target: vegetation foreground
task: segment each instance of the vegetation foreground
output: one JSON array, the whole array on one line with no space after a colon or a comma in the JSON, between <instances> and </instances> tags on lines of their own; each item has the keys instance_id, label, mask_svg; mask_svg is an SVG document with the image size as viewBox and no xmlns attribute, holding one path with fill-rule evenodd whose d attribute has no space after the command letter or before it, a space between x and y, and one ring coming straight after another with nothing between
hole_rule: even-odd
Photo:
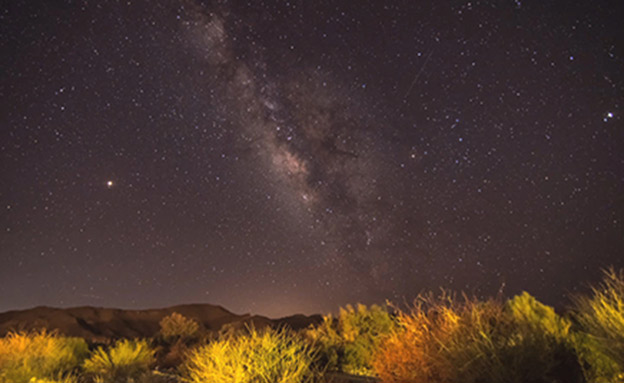
<instances>
[{"instance_id":1,"label":"vegetation foreground","mask_svg":"<svg viewBox=\"0 0 624 383\"><path fill-rule=\"evenodd\" d=\"M479 300L446 292L440 295L424 294L418 297L410 308L403 310L390 306L346 306L336 317L326 316L320 325L296 332L285 328L247 329L243 331L225 331L214 337L193 320L176 313L162 319L160 334L152 339L120 339L109 344L88 344L84 339L68 337L43 330L32 332L12 332L0 339L0 383L148 383L152 382L227 383L270 383L327 382L333 372L373 377L387 383L567 383L582 382L601 383L624 382L624 271L605 270L603 282L592 289L592 295L576 297L569 314L561 316L525 292L506 301L499 299Z\"/></svg>"}]
</instances>

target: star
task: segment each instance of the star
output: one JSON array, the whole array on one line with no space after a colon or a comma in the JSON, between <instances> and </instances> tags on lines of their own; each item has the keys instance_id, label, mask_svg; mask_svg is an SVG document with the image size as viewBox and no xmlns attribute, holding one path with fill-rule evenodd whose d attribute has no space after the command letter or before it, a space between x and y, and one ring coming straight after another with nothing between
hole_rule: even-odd
<instances>
[{"instance_id":1,"label":"star","mask_svg":"<svg viewBox=\"0 0 624 383\"><path fill-rule=\"evenodd\" d=\"M1 226L0 251L3 295L0 311L48 304L127 306L161 307L188 301L220 302L229 310L274 316L335 311L341 305L362 301L381 303L389 295L408 301L422 290L477 288L485 296L498 294L501 278L515 289L525 289L545 303L566 305L559 296L598 275L601 265L624 267L621 193L624 158L617 139L623 97L616 80L624 68L612 39L620 33L618 13L605 3L589 12L575 1L564 11L514 0L496 7L474 1L463 5L396 1L321 3L303 9L292 2L266 2L250 9L227 2L188 0L181 2L135 0L131 2L81 3L81 7L51 7L20 0L0 9L0 15L9 12L1 30L12 43L0 48L10 76L0 76L0 94L18 102L3 104L3 158L0 169L6 180L0 187ZM41 269L26 287L21 282L31 277L29 264ZM593 26L591 39L582 38L589 25ZM37 35L57 37L42 41Z\"/></svg>"}]
</instances>

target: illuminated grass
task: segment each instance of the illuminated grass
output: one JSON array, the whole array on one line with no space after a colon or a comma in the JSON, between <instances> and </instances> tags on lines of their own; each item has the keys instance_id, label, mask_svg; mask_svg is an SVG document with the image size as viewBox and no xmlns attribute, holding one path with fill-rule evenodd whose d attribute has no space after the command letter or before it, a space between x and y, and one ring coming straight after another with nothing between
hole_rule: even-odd
<instances>
[{"instance_id":1,"label":"illuminated grass","mask_svg":"<svg viewBox=\"0 0 624 383\"><path fill-rule=\"evenodd\" d=\"M586 367L586 375L589 381L600 382L624 382L624 269L617 272L612 268L604 271L604 277L601 284L593 288L591 297L583 296L576 298L576 305L577 311L575 316L581 327L577 345L579 354Z\"/></svg>"},{"instance_id":2,"label":"illuminated grass","mask_svg":"<svg viewBox=\"0 0 624 383\"><path fill-rule=\"evenodd\" d=\"M100 380L109 381L121 381L137 377L149 370L149 367L155 362L154 351L145 340L132 340L124 339L116 342L113 346L108 349L100 347L93 351L90 357L84 362L83 367L86 373L95 377Z\"/></svg>"},{"instance_id":3,"label":"illuminated grass","mask_svg":"<svg viewBox=\"0 0 624 383\"><path fill-rule=\"evenodd\" d=\"M306 331L307 336L319 349L321 358L327 369L340 371L358 375L373 375L372 358L381 340L390 333L396 326L396 322L384 307L373 305L368 307L359 303L355 308L350 305L340 309L337 319L330 315L324 317L321 324Z\"/></svg>"},{"instance_id":4,"label":"illuminated grass","mask_svg":"<svg viewBox=\"0 0 624 383\"><path fill-rule=\"evenodd\" d=\"M80 338L72 338L60 336L56 333L43 330L34 332L11 332L4 337L0 339L0 383L21 383L30 382L32 377L41 381L49 381L72 382L71 378L62 378L78 367L88 352L87 342Z\"/></svg>"},{"instance_id":5,"label":"illuminated grass","mask_svg":"<svg viewBox=\"0 0 624 383\"><path fill-rule=\"evenodd\" d=\"M328 314L321 324L298 333L285 330L258 331L252 328L245 332L230 332L207 344L199 324L176 313L162 319L160 333L152 340L120 340L110 347L98 347L89 356L86 341L43 331L26 333L13 332L0 339L0 383L117 383L179 380L188 383L308 383L323 378L319 371L337 371L360 375L375 375L388 383L624 383L624 270L619 272L610 269L605 271L603 283L593 288L590 296L576 297L576 311L564 318L525 292L509 300L493 299L482 300L443 292L441 296L421 294L409 310L397 310L391 314L382 306L346 306L334 317ZM178 369L148 372L155 363L155 351L148 342L161 345L161 367ZM171 375L172 371L180 372L180 376Z\"/></svg>"},{"instance_id":6,"label":"illuminated grass","mask_svg":"<svg viewBox=\"0 0 624 383\"><path fill-rule=\"evenodd\" d=\"M274 330L258 331L252 328L248 334L227 335L223 338L200 347L192 352L181 369L190 382L197 383L295 383L312 381L314 375L312 367L314 359L314 353L306 343L291 332L284 330Z\"/></svg>"},{"instance_id":7,"label":"illuminated grass","mask_svg":"<svg viewBox=\"0 0 624 383\"><path fill-rule=\"evenodd\" d=\"M384 341L378 349L373 365L379 377L385 382L459 383L484 382L492 383L578 381L580 372L569 338L570 324L556 315L552 309L539 303L532 297L525 293L504 304L497 300L480 301L466 297L461 301L446 293L439 297L424 295L419 297L410 312L398 312L399 329Z\"/></svg>"},{"instance_id":8,"label":"illuminated grass","mask_svg":"<svg viewBox=\"0 0 624 383\"><path fill-rule=\"evenodd\" d=\"M36 378L32 377L29 383L79 383L79 380L77 376L73 375L67 375L67 376L56 378L58 379L42 378Z\"/></svg>"}]
</instances>

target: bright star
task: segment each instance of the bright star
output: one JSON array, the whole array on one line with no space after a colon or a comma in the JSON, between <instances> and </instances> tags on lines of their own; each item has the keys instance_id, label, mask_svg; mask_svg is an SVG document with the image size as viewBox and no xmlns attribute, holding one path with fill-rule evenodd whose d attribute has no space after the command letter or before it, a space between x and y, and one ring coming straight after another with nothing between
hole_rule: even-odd
<instances>
[{"instance_id":1,"label":"bright star","mask_svg":"<svg viewBox=\"0 0 624 383\"><path fill-rule=\"evenodd\" d=\"M106 184L108 188L112 188L114 185L113 181L112 180L108 180Z\"/></svg>"}]
</instances>

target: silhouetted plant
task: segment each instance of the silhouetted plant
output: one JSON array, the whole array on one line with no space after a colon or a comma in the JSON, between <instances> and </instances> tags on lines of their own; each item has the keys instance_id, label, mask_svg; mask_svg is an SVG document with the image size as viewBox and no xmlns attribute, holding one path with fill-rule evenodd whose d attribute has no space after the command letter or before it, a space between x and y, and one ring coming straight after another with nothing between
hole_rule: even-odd
<instances>
[{"instance_id":1,"label":"silhouetted plant","mask_svg":"<svg viewBox=\"0 0 624 383\"><path fill-rule=\"evenodd\" d=\"M31 379L46 380L56 380L61 381L73 379L67 375L78 367L88 352L88 346L82 338L73 338L61 336L54 332L49 332L43 330L30 332L10 332L4 337L0 339L0 383L28 383Z\"/></svg>"},{"instance_id":2,"label":"silhouetted plant","mask_svg":"<svg viewBox=\"0 0 624 383\"><path fill-rule=\"evenodd\" d=\"M174 341L178 339L187 340L195 338L198 336L200 327L196 321L185 317L177 312L175 312L163 318L160 322L160 334L168 342Z\"/></svg>"}]
</instances>

